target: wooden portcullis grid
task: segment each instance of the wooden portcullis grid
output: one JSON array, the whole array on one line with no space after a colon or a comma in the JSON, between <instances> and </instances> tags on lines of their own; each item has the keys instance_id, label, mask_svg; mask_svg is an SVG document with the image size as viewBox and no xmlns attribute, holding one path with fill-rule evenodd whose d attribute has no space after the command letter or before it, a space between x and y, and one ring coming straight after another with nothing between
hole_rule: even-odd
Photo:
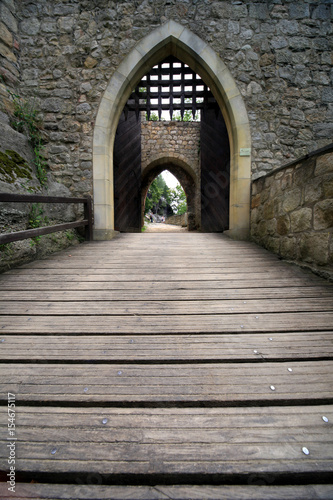
<instances>
[{"instance_id":1,"label":"wooden portcullis grid","mask_svg":"<svg viewBox=\"0 0 333 500\"><path fill-rule=\"evenodd\" d=\"M162 111L169 111L171 121L173 116L173 111L180 110L182 120L186 110L190 110L194 118L198 110L215 109L218 113L218 106L212 93L199 75L188 66L173 56L170 56L152 68L150 72L144 76L134 90L125 106L124 111L126 117L129 110L135 111L138 118L140 111L146 111L148 120L152 111L157 111L159 118L161 121Z\"/></svg>"}]
</instances>

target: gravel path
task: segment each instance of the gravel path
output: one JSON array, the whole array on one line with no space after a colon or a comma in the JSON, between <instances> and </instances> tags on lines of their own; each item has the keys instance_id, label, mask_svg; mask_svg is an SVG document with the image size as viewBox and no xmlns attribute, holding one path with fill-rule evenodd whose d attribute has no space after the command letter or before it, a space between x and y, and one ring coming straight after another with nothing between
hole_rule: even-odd
<instances>
[{"instance_id":1,"label":"gravel path","mask_svg":"<svg viewBox=\"0 0 333 500\"><path fill-rule=\"evenodd\" d=\"M176 225L167 224L163 223L150 223L144 233L170 232L187 232L187 228Z\"/></svg>"}]
</instances>

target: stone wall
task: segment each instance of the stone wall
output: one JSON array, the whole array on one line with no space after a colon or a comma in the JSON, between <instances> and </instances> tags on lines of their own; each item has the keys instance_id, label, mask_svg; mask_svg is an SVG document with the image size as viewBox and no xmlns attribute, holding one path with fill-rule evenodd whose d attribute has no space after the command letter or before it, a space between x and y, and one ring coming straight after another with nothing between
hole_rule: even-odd
<instances>
[{"instance_id":1,"label":"stone wall","mask_svg":"<svg viewBox=\"0 0 333 500\"><path fill-rule=\"evenodd\" d=\"M167 218L165 222L166 224L177 225L184 227L188 226L187 225L187 215L185 212L184 214L178 215L174 215Z\"/></svg>"},{"instance_id":2,"label":"stone wall","mask_svg":"<svg viewBox=\"0 0 333 500\"><path fill-rule=\"evenodd\" d=\"M29 138L13 128L13 121L18 120L13 116L14 108L12 95L20 96L21 73L20 56L21 52L20 36L21 2L17 0L0 0L0 125L1 129L0 140L0 192L20 194L40 194L58 196L70 196L71 192L63 184L56 182L52 174L48 171L47 182L43 187L36 174L35 157ZM14 232L30 228L31 224L50 225L62 222L72 221L79 217L82 211L80 207L69 205L46 205L26 203L0 203L0 233ZM0 246L0 272L80 242L78 236L74 230L64 232L59 232L44 236L38 239L28 239ZM34 100L29 96L29 111L34 110Z\"/></svg>"},{"instance_id":3,"label":"stone wall","mask_svg":"<svg viewBox=\"0 0 333 500\"><path fill-rule=\"evenodd\" d=\"M142 139L141 145L142 171L152 162L159 158L166 157L182 160L190 167L196 177L200 179L200 122L162 121L142 121L141 127Z\"/></svg>"},{"instance_id":4,"label":"stone wall","mask_svg":"<svg viewBox=\"0 0 333 500\"><path fill-rule=\"evenodd\" d=\"M251 236L255 242L278 254L283 258L311 268L316 272L326 277L333 279L333 145L322 150L315 152L303 158L254 181L252 188Z\"/></svg>"},{"instance_id":5,"label":"stone wall","mask_svg":"<svg viewBox=\"0 0 333 500\"><path fill-rule=\"evenodd\" d=\"M328 144L331 140L333 127L332 50L331 4L325 0L315 2L282 0L277 1L227 0L223 1L165 0L109 1L74 0L70 2L35 0L16 0L19 4L21 48L20 62L22 74L20 92L30 98L36 98L39 104L48 142L49 165L54 175L76 195L92 194L92 138L95 118L101 98L110 78L121 62L144 36L170 19L182 24L210 45L227 65L244 99L249 115L252 138L253 175L256 177L308 152Z\"/></svg>"},{"instance_id":6,"label":"stone wall","mask_svg":"<svg viewBox=\"0 0 333 500\"><path fill-rule=\"evenodd\" d=\"M20 83L20 73L19 56L20 46L19 25L17 11L16 0L0 0L0 87L0 111L12 112L13 108L12 103L9 97L8 90L14 91Z\"/></svg>"}]
</instances>

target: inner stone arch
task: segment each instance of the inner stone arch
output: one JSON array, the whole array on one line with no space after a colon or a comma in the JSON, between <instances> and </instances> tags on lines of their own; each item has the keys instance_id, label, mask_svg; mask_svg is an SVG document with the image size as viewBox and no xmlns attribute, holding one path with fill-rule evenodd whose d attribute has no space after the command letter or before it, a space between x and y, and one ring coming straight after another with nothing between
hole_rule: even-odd
<instances>
[{"instance_id":1,"label":"inner stone arch","mask_svg":"<svg viewBox=\"0 0 333 500\"><path fill-rule=\"evenodd\" d=\"M142 173L141 194L141 224L143 227L144 221L144 215L145 201L149 187L155 178L164 171L167 170L175 176L184 190L187 198L187 219L188 223L187 226L188 230L194 230L200 226L200 199L198 196L197 178L194 172L191 172L191 167L184 161L174 157L161 157L148 164Z\"/></svg>"},{"instance_id":2,"label":"inner stone arch","mask_svg":"<svg viewBox=\"0 0 333 500\"><path fill-rule=\"evenodd\" d=\"M219 57L206 43L183 26L173 21L169 21L142 39L123 61L113 75L101 100L94 130L93 155L94 207L95 218L94 235L95 239L111 239L114 234L113 154L114 138L121 113L128 98L138 81L159 61L169 55L174 55L200 74L212 91L219 105L226 123L230 144L230 215L229 232L230 236L239 239L246 239L249 235L251 156L240 156L240 148L250 149L251 144L249 122L244 103L237 87L229 71Z\"/></svg>"}]
</instances>

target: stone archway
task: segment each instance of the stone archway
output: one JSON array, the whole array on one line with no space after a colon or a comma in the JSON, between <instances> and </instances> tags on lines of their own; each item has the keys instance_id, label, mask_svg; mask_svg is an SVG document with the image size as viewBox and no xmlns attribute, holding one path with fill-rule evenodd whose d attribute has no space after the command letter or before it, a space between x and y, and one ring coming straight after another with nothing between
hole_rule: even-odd
<instances>
[{"instance_id":1,"label":"stone archway","mask_svg":"<svg viewBox=\"0 0 333 500\"><path fill-rule=\"evenodd\" d=\"M153 161L142 170L141 193L141 222L143 227L144 221L144 217L145 201L149 187L153 180L161 173L165 170L167 170L175 176L183 188L187 197L188 230L194 230L200 227L200 186L198 186L198 178L187 163L178 158L170 157L161 157Z\"/></svg>"},{"instance_id":2,"label":"stone archway","mask_svg":"<svg viewBox=\"0 0 333 500\"><path fill-rule=\"evenodd\" d=\"M225 120L228 132L231 150L230 165L230 213L229 236L238 239L245 239L249 237L250 219L250 193L251 161L250 152L251 142L249 122L245 105L235 82L226 66L209 45L183 26L173 21L169 21L142 39L123 61L113 75L101 100L94 130L93 149L94 215L95 213L94 238L102 240L113 238L114 232L113 163L113 147L115 134L120 115L131 92L139 80L159 61L169 55L174 55L188 65L200 75L211 89L219 105ZM246 150L246 156L241 156L241 150Z\"/></svg>"}]
</instances>

